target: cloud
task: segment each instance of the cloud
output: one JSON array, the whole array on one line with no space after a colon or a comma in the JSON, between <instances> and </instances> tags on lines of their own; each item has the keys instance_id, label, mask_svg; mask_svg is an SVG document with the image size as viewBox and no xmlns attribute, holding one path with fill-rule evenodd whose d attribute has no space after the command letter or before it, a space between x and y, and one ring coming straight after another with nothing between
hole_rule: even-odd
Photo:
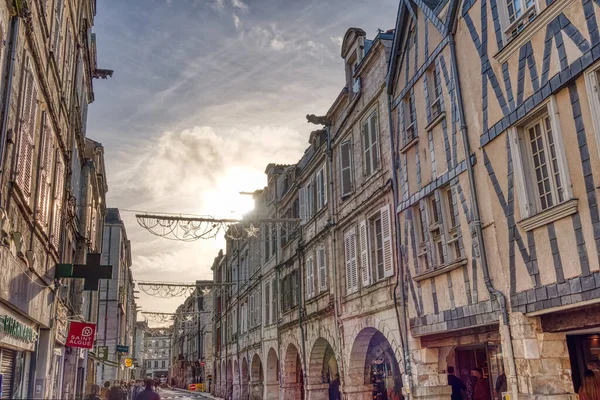
<instances>
[{"instance_id":1,"label":"cloud","mask_svg":"<svg viewBox=\"0 0 600 400\"><path fill-rule=\"evenodd\" d=\"M242 25L240 18L236 15L234 13L233 16L234 24L237 30L240 30Z\"/></svg>"},{"instance_id":2,"label":"cloud","mask_svg":"<svg viewBox=\"0 0 600 400\"><path fill-rule=\"evenodd\" d=\"M334 44L341 48L343 42L343 38L341 36L337 36L335 37L331 36L330 39Z\"/></svg>"},{"instance_id":3,"label":"cloud","mask_svg":"<svg viewBox=\"0 0 600 400\"><path fill-rule=\"evenodd\" d=\"M244 11L248 11L249 8L247 4L242 0L232 0L232 6L235 8L240 9Z\"/></svg>"},{"instance_id":4,"label":"cloud","mask_svg":"<svg viewBox=\"0 0 600 400\"><path fill-rule=\"evenodd\" d=\"M270 46L274 49L278 51L280 51L284 50L286 46L284 42L281 40L276 38L272 38L270 42Z\"/></svg>"}]
</instances>

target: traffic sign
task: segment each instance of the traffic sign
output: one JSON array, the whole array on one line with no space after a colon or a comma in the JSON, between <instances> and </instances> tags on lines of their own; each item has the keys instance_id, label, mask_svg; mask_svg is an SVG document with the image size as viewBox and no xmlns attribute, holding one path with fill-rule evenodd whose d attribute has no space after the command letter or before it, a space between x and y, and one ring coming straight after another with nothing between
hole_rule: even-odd
<instances>
[{"instance_id":1,"label":"traffic sign","mask_svg":"<svg viewBox=\"0 0 600 400\"><path fill-rule=\"evenodd\" d=\"M123 345L117 345L116 348L117 353L128 353L129 351L129 346Z\"/></svg>"},{"instance_id":2,"label":"traffic sign","mask_svg":"<svg viewBox=\"0 0 600 400\"><path fill-rule=\"evenodd\" d=\"M200 364L201 366L205 366L205 362L203 360Z\"/></svg>"},{"instance_id":3,"label":"traffic sign","mask_svg":"<svg viewBox=\"0 0 600 400\"><path fill-rule=\"evenodd\" d=\"M129 368L133 366L133 362L131 358L126 358L125 361L125 367L128 367Z\"/></svg>"},{"instance_id":4,"label":"traffic sign","mask_svg":"<svg viewBox=\"0 0 600 400\"><path fill-rule=\"evenodd\" d=\"M191 391L196 391L196 385L194 384L190 384L189 389Z\"/></svg>"}]
</instances>

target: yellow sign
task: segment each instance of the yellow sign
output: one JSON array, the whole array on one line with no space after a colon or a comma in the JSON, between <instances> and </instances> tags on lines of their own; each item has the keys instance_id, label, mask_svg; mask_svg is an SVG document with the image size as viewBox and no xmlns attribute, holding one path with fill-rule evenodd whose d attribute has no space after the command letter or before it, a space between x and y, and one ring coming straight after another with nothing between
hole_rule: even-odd
<instances>
[{"instance_id":1,"label":"yellow sign","mask_svg":"<svg viewBox=\"0 0 600 400\"><path fill-rule=\"evenodd\" d=\"M128 367L129 368L133 366L133 360L130 358L125 358L125 367Z\"/></svg>"}]
</instances>

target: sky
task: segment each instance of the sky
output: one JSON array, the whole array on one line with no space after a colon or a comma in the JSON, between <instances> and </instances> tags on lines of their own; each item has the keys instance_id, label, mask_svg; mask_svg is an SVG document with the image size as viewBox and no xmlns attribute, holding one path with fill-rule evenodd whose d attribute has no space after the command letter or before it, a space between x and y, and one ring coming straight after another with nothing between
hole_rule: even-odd
<instances>
[{"instance_id":1,"label":"sky","mask_svg":"<svg viewBox=\"0 0 600 400\"><path fill-rule=\"evenodd\" d=\"M97 14L93 30L96 34L98 68L115 70L112 78L94 81L95 100L89 111L87 135L104 145L108 185L107 206L119 208L131 241L134 279L147 281L192 282L197 279L212 279L211 265L219 249L225 247L223 238L186 243L170 241L152 235L138 225L132 210L207 215L218 217L239 217L252 206L251 199L238 193L263 188L266 183L265 168L268 163L296 163L308 145L308 136L315 126L306 123L305 114L324 115L344 85L344 64L340 55L342 38L349 27L361 27L372 39L379 29L388 30L394 26L399 0L102 0L97 2ZM140 293L138 303L144 311L173 312L184 298L160 299Z\"/></svg>"}]
</instances>

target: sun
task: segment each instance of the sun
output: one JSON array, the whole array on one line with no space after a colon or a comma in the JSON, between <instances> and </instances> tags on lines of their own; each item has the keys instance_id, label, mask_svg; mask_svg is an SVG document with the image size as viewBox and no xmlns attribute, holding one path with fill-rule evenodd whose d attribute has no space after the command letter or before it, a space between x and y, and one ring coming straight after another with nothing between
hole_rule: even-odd
<instances>
[{"instance_id":1,"label":"sun","mask_svg":"<svg viewBox=\"0 0 600 400\"><path fill-rule=\"evenodd\" d=\"M254 208L254 201L252 196L240 194L240 192L251 192L264 187L264 182L265 178L264 173L247 168L237 167L232 167L227 172L219 181L215 188L202 194L204 206L206 212L203 214L208 214L218 218L240 218L246 213L250 211Z\"/></svg>"}]
</instances>

